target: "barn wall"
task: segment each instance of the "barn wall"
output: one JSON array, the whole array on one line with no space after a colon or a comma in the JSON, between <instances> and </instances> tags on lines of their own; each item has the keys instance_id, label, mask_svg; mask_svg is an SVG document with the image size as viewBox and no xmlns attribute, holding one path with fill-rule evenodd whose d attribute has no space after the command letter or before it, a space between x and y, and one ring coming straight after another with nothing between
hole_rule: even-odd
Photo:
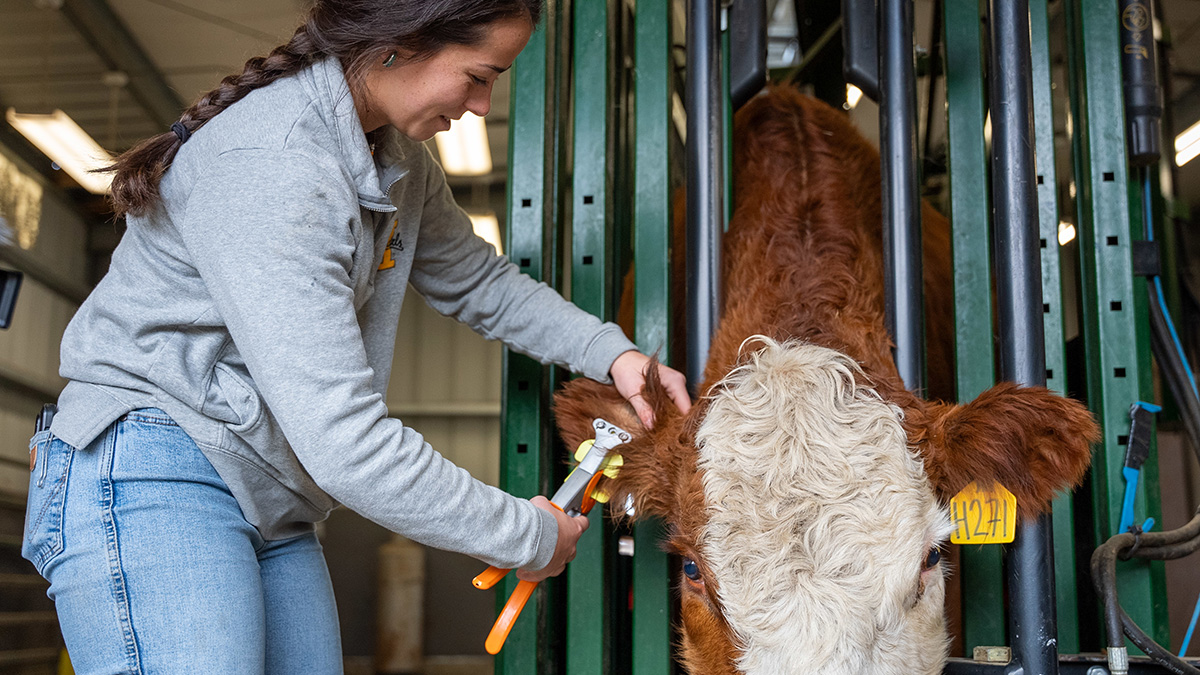
<instances>
[{"instance_id":1,"label":"barn wall","mask_svg":"<svg viewBox=\"0 0 1200 675\"><path fill-rule=\"evenodd\" d=\"M387 402L392 415L424 435L433 448L480 480L496 486L499 481L500 405L502 348L499 343L486 341L468 328L431 310L411 288L402 310ZM339 604L344 652L347 656L347 671L369 672L380 626L376 615L380 605L379 548L392 537L385 529L343 509L331 516L322 535ZM492 660L484 655L483 640L494 617L495 592L474 590L469 580L485 566L466 556L426 548L424 596L420 622L424 629L423 652L429 656L469 655L468 668L489 669Z\"/></svg>"},{"instance_id":2,"label":"barn wall","mask_svg":"<svg viewBox=\"0 0 1200 675\"><path fill-rule=\"evenodd\" d=\"M65 383L58 375L59 345L63 331L78 306L75 302L26 275L22 283L10 329L0 331L0 419L0 495L23 502L27 491L28 471L28 440L32 434L34 417L43 403L54 400ZM58 279L77 285L85 284L88 271L86 225L83 219L58 191L48 187L44 192L37 240L29 250L23 251L31 261ZM20 269L9 262L0 262L3 269Z\"/></svg>"}]
</instances>

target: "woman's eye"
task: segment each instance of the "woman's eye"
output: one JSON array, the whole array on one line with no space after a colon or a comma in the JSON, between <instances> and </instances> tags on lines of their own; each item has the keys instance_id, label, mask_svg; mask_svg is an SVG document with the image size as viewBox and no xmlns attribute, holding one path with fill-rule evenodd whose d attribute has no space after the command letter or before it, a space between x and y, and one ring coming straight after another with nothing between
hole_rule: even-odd
<instances>
[{"instance_id":1,"label":"woman's eye","mask_svg":"<svg viewBox=\"0 0 1200 675\"><path fill-rule=\"evenodd\" d=\"M682 568L685 575L691 580L696 582L700 581L700 573L699 568L696 562L688 558L684 558L683 561Z\"/></svg>"},{"instance_id":2,"label":"woman's eye","mask_svg":"<svg viewBox=\"0 0 1200 675\"><path fill-rule=\"evenodd\" d=\"M474 84L481 85L486 85L486 80L474 75L470 75L469 77Z\"/></svg>"},{"instance_id":3,"label":"woman's eye","mask_svg":"<svg viewBox=\"0 0 1200 675\"><path fill-rule=\"evenodd\" d=\"M924 569L929 570L938 564L941 558L940 548L934 547L929 550L924 565Z\"/></svg>"}]
</instances>

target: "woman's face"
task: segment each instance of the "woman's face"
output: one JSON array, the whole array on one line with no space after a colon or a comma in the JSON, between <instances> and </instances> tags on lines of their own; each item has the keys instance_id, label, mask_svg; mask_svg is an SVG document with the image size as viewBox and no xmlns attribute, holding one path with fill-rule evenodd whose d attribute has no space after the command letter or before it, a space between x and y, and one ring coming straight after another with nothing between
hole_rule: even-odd
<instances>
[{"instance_id":1,"label":"woman's face","mask_svg":"<svg viewBox=\"0 0 1200 675\"><path fill-rule=\"evenodd\" d=\"M364 131L370 132L388 123L410 138L421 142L450 127L450 123L469 111L481 117L489 113L492 87L499 74L508 69L528 41L533 29L528 17L512 17L495 21L488 26L482 40L476 46L448 45L430 57L418 60L407 59L401 52L390 67L385 67L383 59L372 65L366 75L362 94L355 101Z\"/></svg>"}]
</instances>

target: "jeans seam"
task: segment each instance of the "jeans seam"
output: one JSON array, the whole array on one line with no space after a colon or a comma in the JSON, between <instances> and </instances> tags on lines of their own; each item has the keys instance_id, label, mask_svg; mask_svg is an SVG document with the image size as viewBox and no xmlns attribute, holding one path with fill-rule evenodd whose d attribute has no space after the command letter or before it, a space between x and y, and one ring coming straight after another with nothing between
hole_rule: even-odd
<instances>
[{"instance_id":1,"label":"jeans seam","mask_svg":"<svg viewBox=\"0 0 1200 675\"><path fill-rule=\"evenodd\" d=\"M106 435L103 444L104 454L100 462L101 471L100 486L102 513L107 545L113 596L125 646L125 653L130 673L142 673L135 632L129 602L128 592L120 559L120 554L114 510L115 498L115 490L112 479L112 473L119 430L115 429Z\"/></svg>"}]
</instances>

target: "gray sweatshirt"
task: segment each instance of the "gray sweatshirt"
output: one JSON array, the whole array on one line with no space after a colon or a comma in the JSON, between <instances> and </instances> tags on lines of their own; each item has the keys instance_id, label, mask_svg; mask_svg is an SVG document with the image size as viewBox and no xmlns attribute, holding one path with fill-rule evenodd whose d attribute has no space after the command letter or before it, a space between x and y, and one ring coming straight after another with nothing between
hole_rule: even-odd
<instances>
[{"instance_id":1,"label":"gray sweatshirt","mask_svg":"<svg viewBox=\"0 0 1200 675\"><path fill-rule=\"evenodd\" d=\"M339 63L331 58L253 92L209 121L184 144L161 182L161 206L146 216L132 216L107 273L70 323L62 341L61 374L68 379L51 429L56 437L83 449L118 417L138 407L161 407L190 435L228 485L248 519L269 540L306 533L339 502L383 526L427 545L465 553L495 566L540 568L548 564L556 544L556 524L551 514L476 480L433 450L420 434L389 416L385 402L402 300L408 283L436 310L524 354L605 381L614 358L635 347L614 324L600 322L532 279L474 235L469 219L453 200L441 170L423 145L387 128L372 156Z\"/></svg>"}]
</instances>

